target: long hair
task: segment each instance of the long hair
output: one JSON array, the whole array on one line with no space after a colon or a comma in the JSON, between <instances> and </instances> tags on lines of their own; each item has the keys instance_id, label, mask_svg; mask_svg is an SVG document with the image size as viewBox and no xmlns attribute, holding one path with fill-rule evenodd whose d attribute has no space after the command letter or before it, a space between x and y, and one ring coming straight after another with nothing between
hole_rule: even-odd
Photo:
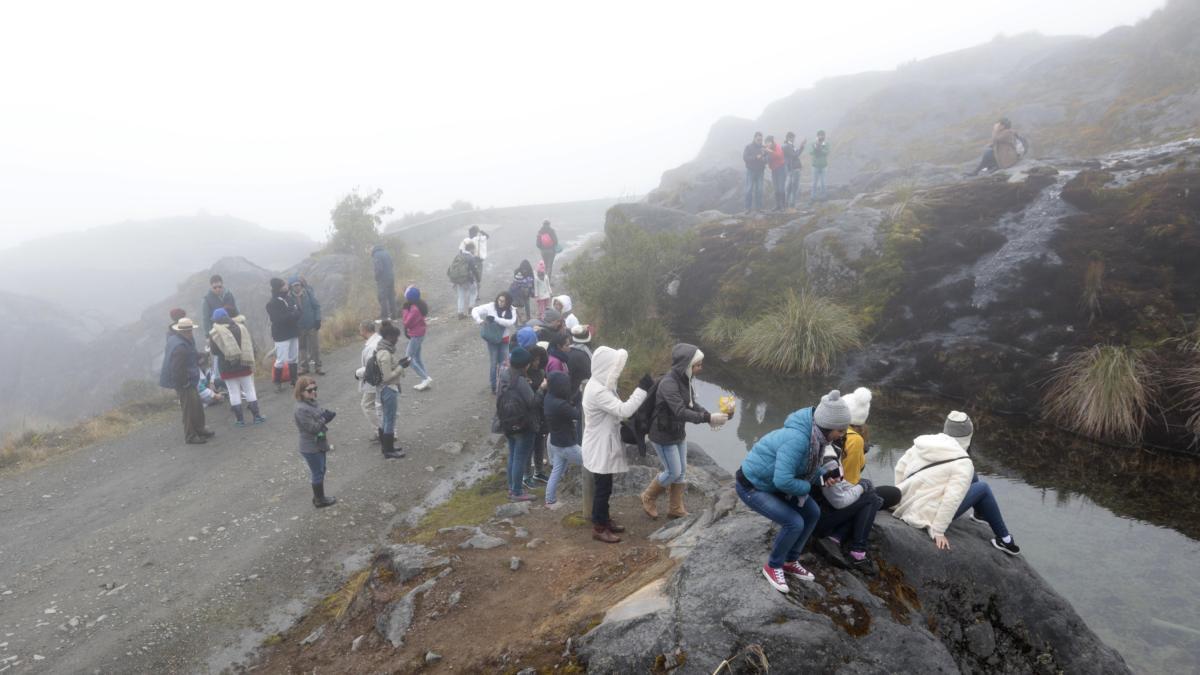
<instances>
[{"instance_id":1,"label":"long hair","mask_svg":"<svg viewBox=\"0 0 1200 675\"><path fill-rule=\"evenodd\" d=\"M505 318L511 318L513 315L513 299L511 294L507 291L501 291L495 298L493 302L497 314ZM501 299L505 299L506 303L505 309L502 311L498 304Z\"/></svg>"}]
</instances>

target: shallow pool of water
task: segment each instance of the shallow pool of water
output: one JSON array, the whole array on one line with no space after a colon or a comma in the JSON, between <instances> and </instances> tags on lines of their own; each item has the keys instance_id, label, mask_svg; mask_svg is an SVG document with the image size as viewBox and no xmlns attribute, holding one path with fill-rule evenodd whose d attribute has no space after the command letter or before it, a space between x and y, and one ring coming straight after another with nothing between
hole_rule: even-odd
<instances>
[{"instance_id":1,"label":"shallow pool of water","mask_svg":"<svg viewBox=\"0 0 1200 675\"><path fill-rule=\"evenodd\" d=\"M1171 527L1146 521L1158 514L1195 513L1195 490L1186 511L1178 503L1154 504L1153 494L1142 494L1132 508L1145 515L1142 519L1098 504L1124 504L1120 492L1127 481L1130 490L1155 491L1155 480L1114 475L1109 484L1072 480L1063 476L1087 473L1089 458L1086 453L1053 455L1054 471L1030 474L1032 463L1022 452L1058 453L1057 443L1048 444L1046 435L1015 429L1010 422L1005 429L978 427L971 450L979 473L992 486L1009 527L1028 561L1059 593L1069 600L1089 626L1108 644L1120 651L1133 671L1143 673L1200 673L1200 542L1180 532L1196 532L1196 522L1165 518ZM734 471L758 437L781 426L788 413L819 401L820 392L816 384L766 379L722 385L697 381L696 392L699 402L715 411L718 395L731 394L738 398L738 412L729 424L716 432L705 425L689 426L688 439L701 445L724 469ZM917 410L892 410L878 394L870 412L870 442L879 446L870 452L864 474L877 484L893 484L892 466L918 434L940 432L945 410L927 406ZM952 526L946 535L951 539L970 535ZM1003 445L1022 445L1019 453L992 440L1003 437ZM726 381L719 373L706 373L711 379Z\"/></svg>"}]
</instances>

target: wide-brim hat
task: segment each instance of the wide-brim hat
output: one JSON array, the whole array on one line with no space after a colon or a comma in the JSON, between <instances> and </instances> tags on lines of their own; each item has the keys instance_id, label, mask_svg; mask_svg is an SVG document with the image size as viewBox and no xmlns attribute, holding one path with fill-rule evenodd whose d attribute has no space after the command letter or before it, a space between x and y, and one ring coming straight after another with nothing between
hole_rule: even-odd
<instances>
[{"instance_id":1,"label":"wide-brim hat","mask_svg":"<svg viewBox=\"0 0 1200 675\"><path fill-rule=\"evenodd\" d=\"M592 336L590 326L581 324L572 329L571 334L572 340L576 343L585 344L591 342Z\"/></svg>"},{"instance_id":2,"label":"wide-brim hat","mask_svg":"<svg viewBox=\"0 0 1200 675\"><path fill-rule=\"evenodd\" d=\"M172 326L172 329L178 332L190 332L194 330L195 326L194 322L190 319L186 317L180 319L177 323Z\"/></svg>"}]
</instances>

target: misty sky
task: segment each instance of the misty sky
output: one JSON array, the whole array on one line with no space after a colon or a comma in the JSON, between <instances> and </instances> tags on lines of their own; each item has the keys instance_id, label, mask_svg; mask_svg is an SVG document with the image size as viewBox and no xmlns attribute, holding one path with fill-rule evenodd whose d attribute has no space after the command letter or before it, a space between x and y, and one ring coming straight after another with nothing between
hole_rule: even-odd
<instances>
[{"instance_id":1,"label":"misty sky","mask_svg":"<svg viewBox=\"0 0 1200 675\"><path fill-rule=\"evenodd\" d=\"M678 2L520 3L282 2L112 2L5 2L0 10L0 248L37 236L120 221L210 211L322 238L333 203L350 188L380 189L397 212L438 209L459 198L496 206L642 193L656 186L661 172L695 156L713 120L727 114L756 117L766 104L823 77L879 69L1021 32L1094 35L1147 16L1163 0L938 0L823 3L818 12L794 2Z\"/></svg>"}]
</instances>

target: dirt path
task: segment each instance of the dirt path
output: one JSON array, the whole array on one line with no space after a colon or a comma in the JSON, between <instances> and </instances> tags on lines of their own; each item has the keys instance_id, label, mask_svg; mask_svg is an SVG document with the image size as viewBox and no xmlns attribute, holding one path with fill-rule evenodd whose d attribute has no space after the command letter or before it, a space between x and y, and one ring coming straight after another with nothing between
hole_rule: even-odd
<instances>
[{"instance_id":1,"label":"dirt path","mask_svg":"<svg viewBox=\"0 0 1200 675\"><path fill-rule=\"evenodd\" d=\"M184 446L177 420L145 426L117 440L82 449L25 472L0 478L0 672L210 672L237 663L266 636L285 629L313 600L335 589L349 570L365 565L364 551L385 537L397 515L417 504L437 482L452 475L483 451L491 412L481 346L473 323L435 320L423 353L436 384L428 393L412 392L415 377L407 379L401 400L399 441L409 452L408 459L385 461L367 439L368 427L358 411L358 392L352 376L360 349L353 345L327 355L320 401L340 413L330 432L337 449L329 458L327 492L339 498L338 505L318 512L311 507L306 468L297 454L290 395L265 391L261 397L267 425L235 430L227 410L209 409L210 426L219 433L207 446ZM443 272L462 232L448 231L424 236L413 260L437 318L454 312ZM489 280L496 286L531 249L540 217L514 211L511 222L495 227ZM593 208L559 229L570 238L601 228L603 208ZM466 444L460 456L437 450L448 439Z\"/></svg>"}]
</instances>

